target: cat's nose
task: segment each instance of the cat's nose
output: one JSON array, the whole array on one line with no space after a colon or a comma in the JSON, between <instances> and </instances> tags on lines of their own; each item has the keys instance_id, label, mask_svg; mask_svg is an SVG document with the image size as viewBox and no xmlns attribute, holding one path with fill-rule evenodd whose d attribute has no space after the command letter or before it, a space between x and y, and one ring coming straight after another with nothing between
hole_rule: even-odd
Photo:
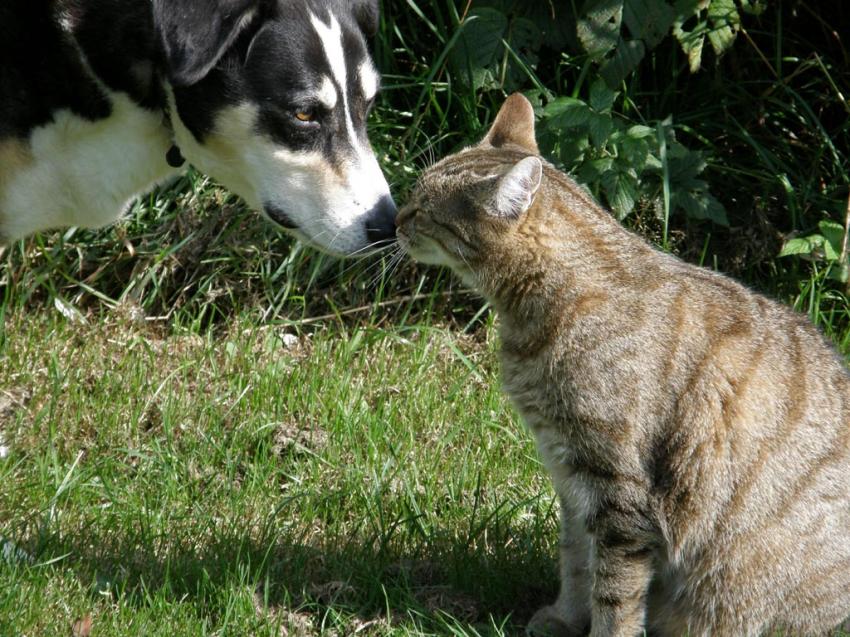
<instances>
[{"instance_id":1,"label":"cat's nose","mask_svg":"<svg viewBox=\"0 0 850 637\"><path fill-rule=\"evenodd\" d=\"M396 219L398 212L396 205L391 196L385 194L372 209L366 222L367 238L371 244L383 244L391 242L395 240L396 232Z\"/></svg>"}]
</instances>

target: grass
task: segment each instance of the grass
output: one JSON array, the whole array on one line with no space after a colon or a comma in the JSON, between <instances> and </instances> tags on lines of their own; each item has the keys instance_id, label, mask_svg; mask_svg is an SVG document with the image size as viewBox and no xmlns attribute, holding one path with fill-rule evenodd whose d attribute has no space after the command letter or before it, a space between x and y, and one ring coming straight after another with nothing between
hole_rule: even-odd
<instances>
[{"instance_id":1,"label":"grass","mask_svg":"<svg viewBox=\"0 0 850 637\"><path fill-rule=\"evenodd\" d=\"M137 202L127 220L103 231L53 231L0 250L0 448L9 448L0 465L0 635L69 635L76 620L91 616L94 635L511 635L556 591L556 506L529 437L498 390L493 316L443 271L420 268L387 254L356 261L335 261L293 243L205 177L193 172ZM807 7L788 2L746 22L747 32L724 59L691 77L674 46L661 45L625 83L613 108L634 121L651 123L673 115L680 141L708 156L707 181L730 213L730 229L675 216L662 222L648 201L626 223L689 260L723 270L809 314L846 354L850 351L850 307L845 286L831 279L824 263L776 256L785 237L812 231L823 217L843 222L850 170L850 121L842 95L850 95L845 47ZM450 63L466 1L387 0L374 53L385 83L371 126L372 141L400 202L424 165L483 134L505 94L499 86L472 91ZM583 56L543 50L523 89L582 97L596 70ZM829 13L838 34L849 12Z\"/></svg>"},{"instance_id":2,"label":"grass","mask_svg":"<svg viewBox=\"0 0 850 637\"><path fill-rule=\"evenodd\" d=\"M223 634L248 635L311 634L508 634L557 589L553 555L557 534L552 495L530 441L501 396L494 366L492 325L465 336L428 326L397 329L321 329L297 337L288 327L235 320L218 334L169 333L116 318L88 326L39 315L9 319L4 366L0 370L0 431L12 452L0 465L0 525L8 554L0 563L0 635L67 635L74 620L91 614L97 635Z\"/></svg>"}]
</instances>

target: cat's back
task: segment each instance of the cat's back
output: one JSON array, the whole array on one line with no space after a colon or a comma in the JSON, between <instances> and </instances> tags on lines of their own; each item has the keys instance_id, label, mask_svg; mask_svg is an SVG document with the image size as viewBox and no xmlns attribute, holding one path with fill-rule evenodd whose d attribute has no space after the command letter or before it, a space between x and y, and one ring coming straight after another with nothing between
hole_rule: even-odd
<instances>
[{"instance_id":1,"label":"cat's back","mask_svg":"<svg viewBox=\"0 0 850 637\"><path fill-rule=\"evenodd\" d=\"M850 377L843 358L807 316L728 277L665 255L659 255L663 283L644 300L652 307L646 310L657 340L662 344L657 354L665 366L664 382L672 394L703 391L707 395L720 394L724 401L724 417L732 422L745 405L755 408L770 399L786 407L796 404L802 413L811 413L825 407L836 427L850 429ZM762 411L771 412L765 404ZM754 412L752 419L761 420Z\"/></svg>"},{"instance_id":2,"label":"cat's back","mask_svg":"<svg viewBox=\"0 0 850 637\"><path fill-rule=\"evenodd\" d=\"M659 375L659 402L668 401L667 422L659 423L653 457L659 514L668 535L668 594L689 581L678 609L693 634L709 634L719 626L736 626L735 634L756 634L772 625L799 634L817 634L839 624L850 612L850 378L843 360L806 316L752 291L727 278L681 264L670 271L680 273L678 295L669 302L669 327L659 330L667 338L661 365L667 375ZM705 605L720 595L728 598L707 615ZM697 582L692 573L708 574Z\"/></svg>"}]
</instances>

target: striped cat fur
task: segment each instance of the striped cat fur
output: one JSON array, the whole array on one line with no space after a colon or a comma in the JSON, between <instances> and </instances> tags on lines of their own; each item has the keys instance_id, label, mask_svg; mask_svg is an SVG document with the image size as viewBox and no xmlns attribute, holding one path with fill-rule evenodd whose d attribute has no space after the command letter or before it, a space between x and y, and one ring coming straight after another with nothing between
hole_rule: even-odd
<instances>
[{"instance_id":1,"label":"striped cat fur","mask_svg":"<svg viewBox=\"0 0 850 637\"><path fill-rule=\"evenodd\" d=\"M741 637L766 634L829 635L850 613L850 377L840 357L807 318L724 277L660 252L620 225L579 186L538 156L532 106L519 94L508 99L482 143L448 157L425 172L398 219L400 243L419 261L448 265L492 303L500 317L503 386L532 432L561 504L561 591L555 603L538 611L529 624L529 634L558 636L632 637L636 635Z\"/></svg>"}]
</instances>

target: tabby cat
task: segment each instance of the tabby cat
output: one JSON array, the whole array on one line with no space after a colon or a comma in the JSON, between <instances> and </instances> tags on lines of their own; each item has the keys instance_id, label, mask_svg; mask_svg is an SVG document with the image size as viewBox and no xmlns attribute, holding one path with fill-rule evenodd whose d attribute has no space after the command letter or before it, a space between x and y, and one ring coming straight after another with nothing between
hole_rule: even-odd
<instances>
[{"instance_id":1,"label":"tabby cat","mask_svg":"<svg viewBox=\"0 0 850 637\"><path fill-rule=\"evenodd\" d=\"M440 161L424 173L397 221L401 245L419 262L448 265L492 303L500 317L501 358L504 387L532 432L562 505L561 592L556 602L535 613L528 633L553 636L631 637L644 633L674 636L755 636L774 630L803 635L827 635L850 614L850 377L841 359L806 318L718 274L688 264L657 250L619 225L587 192L538 156L532 106L520 95L509 97L483 142Z\"/></svg>"}]
</instances>

